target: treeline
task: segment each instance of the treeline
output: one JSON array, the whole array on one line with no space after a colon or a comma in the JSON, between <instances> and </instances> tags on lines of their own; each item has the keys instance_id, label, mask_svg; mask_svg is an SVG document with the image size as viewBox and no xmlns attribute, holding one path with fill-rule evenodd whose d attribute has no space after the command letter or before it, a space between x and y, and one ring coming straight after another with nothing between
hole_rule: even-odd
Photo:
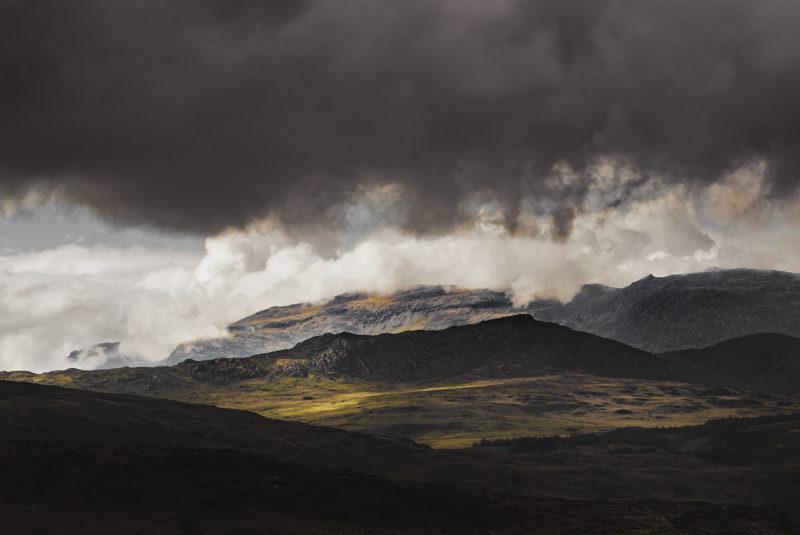
<instances>
[{"instance_id":1,"label":"treeline","mask_svg":"<svg viewBox=\"0 0 800 535\"><path fill-rule=\"evenodd\" d=\"M783 433L784 428L765 428L755 432L746 432L753 427L800 421L800 413L754 417L731 417L711 420L703 424L674 427L624 427L601 433L572 434L568 436L554 435L491 440L483 439L472 446L502 448L514 453L550 453L558 450L584 446L597 446L605 448L611 453L677 452L688 443L696 439L706 439L700 448L685 451L696 456L731 465L747 464L758 449L777 435Z\"/></svg>"}]
</instances>

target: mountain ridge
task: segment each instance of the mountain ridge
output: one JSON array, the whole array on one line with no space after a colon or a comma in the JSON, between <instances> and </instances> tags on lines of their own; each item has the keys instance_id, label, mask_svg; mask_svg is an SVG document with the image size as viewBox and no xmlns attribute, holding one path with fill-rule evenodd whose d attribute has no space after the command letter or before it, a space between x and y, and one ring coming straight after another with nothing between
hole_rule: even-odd
<instances>
[{"instance_id":1,"label":"mountain ridge","mask_svg":"<svg viewBox=\"0 0 800 535\"><path fill-rule=\"evenodd\" d=\"M313 374L325 377L358 379L392 384L446 381L458 378L482 379L541 376L550 373L572 372L597 376L682 381L754 388L774 393L793 394L800 390L800 339L779 333L750 335L704 348L654 354L619 342L550 322L542 322L527 314L518 314L440 330L416 330L392 334L362 335L347 332L310 337L291 348L239 358L221 358L199 361L188 359L172 366L106 369L85 371L72 368L39 374L27 372L0 372L0 378L64 384L128 393L156 392L163 389L189 388L195 383L222 386L237 381L286 377L303 378ZM744 372L728 361L727 355L732 355Z\"/></svg>"},{"instance_id":2,"label":"mountain ridge","mask_svg":"<svg viewBox=\"0 0 800 535\"><path fill-rule=\"evenodd\" d=\"M733 269L710 271L661 277L647 276L623 288L580 293L568 303L534 312L536 318L546 321L552 321L657 353L709 346L735 337L766 332L777 332L796 337L800 336L800 274L771 270Z\"/></svg>"},{"instance_id":3,"label":"mountain ridge","mask_svg":"<svg viewBox=\"0 0 800 535\"><path fill-rule=\"evenodd\" d=\"M161 365L175 364L187 358L202 360L223 357L241 357L287 348L312 336L330 332L352 332L356 334L377 334L407 330L440 329L526 312L539 320L556 323L657 353L706 346L739 336L775 330L793 336L800 336L800 275L787 272L744 269L733 269L655 277L650 275L619 289L599 284L587 284L567 303L551 300L535 300L523 306L515 306L509 292L460 289L440 286L415 288L384 296L357 293L340 295L321 305L299 304L264 309L229 325L230 337L189 342L179 345Z\"/></svg>"},{"instance_id":4,"label":"mountain ridge","mask_svg":"<svg viewBox=\"0 0 800 535\"><path fill-rule=\"evenodd\" d=\"M618 342L556 324L538 321L526 313L463 326L455 326L440 330L407 331L395 334L361 335L351 333L325 334L310 338L288 349L241 358L222 358L200 361L189 359L170 367L123 368L85 371L72 369L28 375L29 379L67 376L76 386L111 388L116 392L138 393L190 385L192 381L221 385L237 380L265 378L272 376L306 377L309 373L394 382L437 381L466 375L481 377L519 377L545 374L554 369L609 376L661 379L670 377L669 363L666 359ZM0 372L0 378L25 377L24 372Z\"/></svg>"},{"instance_id":5,"label":"mountain ridge","mask_svg":"<svg viewBox=\"0 0 800 535\"><path fill-rule=\"evenodd\" d=\"M169 366L187 358L202 360L223 357L242 357L288 348L312 336L332 332L352 332L356 334L376 334L418 329L441 329L457 325L469 324L526 310L515 306L507 292L484 290L467 290L441 286L420 286L387 296L353 293L338 295L320 306L304 303L269 308L252 314L229 325L230 337L195 341L179 344L161 364Z\"/></svg>"}]
</instances>

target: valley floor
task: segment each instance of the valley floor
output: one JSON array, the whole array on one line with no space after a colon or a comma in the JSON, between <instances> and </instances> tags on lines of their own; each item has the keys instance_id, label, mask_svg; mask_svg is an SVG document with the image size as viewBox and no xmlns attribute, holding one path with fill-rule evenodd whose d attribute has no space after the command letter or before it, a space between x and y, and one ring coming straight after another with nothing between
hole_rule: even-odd
<instances>
[{"instance_id":1,"label":"valley floor","mask_svg":"<svg viewBox=\"0 0 800 535\"><path fill-rule=\"evenodd\" d=\"M753 416L800 411L800 403L796 399L735 388L707 386L685 383L609 378L577 374L559 374L534 377L498 379L474 379L469 377L443 383L394 385L314 377L248 381L221 388L199 386L197 390L164 392L164 396L174 399L253 411L267 417L342 428L347 430L407 438L438 448L463 448L483 439L512 438L524 436L600 432L627 426L653 427L698 424L716 418L735 416Z\"/></svg>"}]
</instances>

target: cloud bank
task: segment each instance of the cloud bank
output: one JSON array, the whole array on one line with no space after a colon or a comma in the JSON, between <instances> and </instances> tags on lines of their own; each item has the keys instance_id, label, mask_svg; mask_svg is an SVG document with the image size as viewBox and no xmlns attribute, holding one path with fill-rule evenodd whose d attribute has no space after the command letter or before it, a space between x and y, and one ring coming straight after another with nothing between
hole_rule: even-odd
<instances>
[{"instance_id":1,"label":"cloud bank","mask_svg":"<svg viewBox=\"0 0 800 535\"><path fill-rule=\"evenodd\" d=\"M337 225L338 206L350 203L362 188L395 187L405 200L396 217L403 228L424 235L447 232L469 220L460 209L485 196L505 205L505 225L513 230L526 203L537 203L555 217L554 236L563 239L593 186L596 166L610 158L637 171L627 190L650 187L653 180L700 191L748 161L766 161L765 189L773 198L792 194L798 185L800 133L800 4L790 0L513 1L507 0L222 2L217 0L37 2L1 0L0 15L0 194L6 203L18 202L32 191L89 206L110 219L212 234L268 217L280 220L290 234ZM620 199L593 199L611 206Z\"/></svg>"},{"instance_id":2,"label":"cloud bank","mask_svg":"<svg viewBox=\"0 0 800 535\"><path fill-rule=\"evenodd\" d=\"M339 216L346 231L334 253L324 254L313 243L297 240L276 221L269 220L207 238L202 248L160 237L154 230L147 245L115 244L122 229L97 231L94 243L68 243L36 250L4 249L0 259L0 369L57 370L74 364L65 359L72 350L104 342L121 341L120 351L147 363L164 359L177 344L199 338L223 336L227 324L269 306L324 300L348 291L386 293L420 284L450 284L463 287L508 290L520 305L536 297L569 299L582 283L597 282L619 287L652 273L658 276L711 268L748 267L800 271L800 203L767 203L766 164L762 162L728 175L700 192L675 187L612 209L583 206L573 222L570 238L559 242L550 239L553 218L529 214L519 222L529 230L513 234L502 224L506 217L495 203L474 204L470 221L445 234L421 236L392 224L392 192L374 192L372 202L361 201L344 207ZM82 367L102 366L105 355L101 353L80 363Z\"/></svg>"}]
</instances>

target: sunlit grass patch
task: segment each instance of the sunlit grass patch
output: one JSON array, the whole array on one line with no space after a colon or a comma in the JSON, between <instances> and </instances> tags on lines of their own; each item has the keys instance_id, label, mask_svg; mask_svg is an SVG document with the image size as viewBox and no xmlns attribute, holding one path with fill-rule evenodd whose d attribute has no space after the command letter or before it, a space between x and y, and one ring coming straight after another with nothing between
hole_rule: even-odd
<instances>
[{"instance_id":1,"label":"sunlit grass patch","mask_svg":"<svg viewBox=\"0 0 800 535\"><path fill-rule=\"evenodd\" d=\"M259 392L241 392L234 388L214 395L213 403L225 407L249 409L268 417L343 428L348 430L407 437L435 447L465 447L482 438L508 438L560 434L600 432L631 425L647 427L699 424L713 418L729 416L750 416L778 412L789 412L796 402L779 407L776 398L754 401L741 394L708 398L700 386L671 382L664 391L662 383L625 379L610 379L574 374L524 378L467 380L461 383L386 385L364 382L342 381L326 377L285 378L261 384Z\"/></svg>"},{"instance_id":2,"label":"sunlit grass patch","mask_svg":"<svg viewBox=\"0 0 800 535\"><path fill-rule=\"evenodd\" d=\"M383 383L312 374L307 377L270 376L220 385L200 382L185 382L175 387L149 391L147 395L250 411L269 417L389 436L402 436L436 447L457 448L469 446L477 440L603 432L626 426L654 427L699 424L714 418L786 413L800 410L800 403L794 399L723 387L711 387L686 383L607 378L573 373L511 378L474 378L465 376L432 383ZM15 371L11 379L73 387L113 391L113 382L91 385L67 371L56 374L39 375ZM112 378L127 371L109 371Z\"/></svg>"}]
</instances>

